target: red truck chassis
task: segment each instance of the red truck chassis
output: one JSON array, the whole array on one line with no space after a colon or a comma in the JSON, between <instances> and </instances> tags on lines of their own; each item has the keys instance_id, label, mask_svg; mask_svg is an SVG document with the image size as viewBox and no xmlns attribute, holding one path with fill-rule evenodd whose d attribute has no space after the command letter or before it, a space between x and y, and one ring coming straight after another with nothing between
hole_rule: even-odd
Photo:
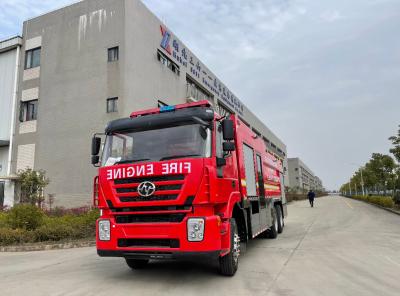
<instances>
[{"instance_id":1,"label":"red truck chassis","mask_svg":"<svg viewBox=\"0 0 400 296\"><path fill-rule=\"evenodd\" d=\"M264 139L234 114L224 118L214 112L208 101L201 102L164 107L132 113L130 117L111 121L106 128L106 137L101 160L99 155L101 140L97 135L92 138L92 164L100 166L94 182L94 204L101 210L101 216L98 220L96 233L97 251L100 256L124 257L131 268L144 267L150 259L164 259L201 256L219 259L221 274L232 275L237 271L240 245L257 236L276 238L278 233L282 231L287 213L284 195L282 162L268 152Z\"/></svg>"}]
</instances>

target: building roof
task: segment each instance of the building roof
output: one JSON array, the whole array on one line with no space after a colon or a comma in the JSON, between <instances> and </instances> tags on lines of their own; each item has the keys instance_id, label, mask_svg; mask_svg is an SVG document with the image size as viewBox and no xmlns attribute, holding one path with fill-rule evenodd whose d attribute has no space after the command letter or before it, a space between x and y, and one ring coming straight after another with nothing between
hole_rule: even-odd
<instances>
[{"instance_id":1,"label":"building roof","mask_svg":"<svg viewBox=\"0 0 400 296\"><path fill-rule=\"evenodd\" d=\"M314 172L299 158L298 157L296 158L288 158L288 162L290 166L292 163L296 163L296 165L301 166L306 170L313 176L315 176Z\"/></svg>"},{"instance_id":2,"label":"building roof","mask_svg":"<svg viewBox=\"0 0 400 296\"><path fill-rule=\"evenodd\" d=\"M18 36L15 36L4 40L0 40L0 53L4 52L17 48L18 46L22 46L22 37Z\"/></svg>"},{"instance_id":3,"label":"building roof","mask_svg":"<svg viewBox=\"0 0 400 296\"><path fill-rule=\"evenodd\" d=\"M7 140L1 140L0 138L0 147L10 146L9 145L9 141Z\"/></svg>"}]
</instances>

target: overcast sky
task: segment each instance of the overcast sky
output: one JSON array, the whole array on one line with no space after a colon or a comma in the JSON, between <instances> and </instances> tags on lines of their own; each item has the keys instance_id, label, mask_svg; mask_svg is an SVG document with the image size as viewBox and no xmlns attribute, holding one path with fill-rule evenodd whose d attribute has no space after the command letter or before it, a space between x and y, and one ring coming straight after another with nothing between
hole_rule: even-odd
<instances>
[{"instance_id":1,"label":"overcast sky","mask_svg":"<svg viewBox=\"0 0 400 296\"><path fill-rule=\"evenodd\" d=\"M199 1L183 0L144 0L145 4L166 23L169 28L257 115L287 144L289 157L299 157L321 178L328 189L335 189L345 182L355 169L354 163L364 164L373 152L387 153L390 146L388 137L395 134L400 120L400 0L333 0L329 1L299 0L206 0ZM22 20L76 1L66 0L0 0L0 39L20 33Z\"/></svg>"}]
</instances>

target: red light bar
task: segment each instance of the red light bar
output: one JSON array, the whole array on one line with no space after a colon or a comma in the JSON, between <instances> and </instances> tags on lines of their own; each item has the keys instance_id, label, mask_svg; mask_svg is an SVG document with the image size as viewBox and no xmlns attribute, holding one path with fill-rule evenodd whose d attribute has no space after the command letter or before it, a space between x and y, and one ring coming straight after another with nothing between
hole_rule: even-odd
<instances>
[{"instance_id":1,"label":"red light bar","mask_svg":"<svg viewBox=\"0 0 400 296\"><path fill-rule=\"evenodd\" d=\"M206 100L204 100L200 101L191 103L187 103L175 105L175 110L188 108L204 106L202 107L211 107L211 106L210 102ZM130 116L130 118L133 118L141 116L160 113L160 108L155 108L151 109L145 110L140 111L132 112Z\"/></svg>"}]
</instances>

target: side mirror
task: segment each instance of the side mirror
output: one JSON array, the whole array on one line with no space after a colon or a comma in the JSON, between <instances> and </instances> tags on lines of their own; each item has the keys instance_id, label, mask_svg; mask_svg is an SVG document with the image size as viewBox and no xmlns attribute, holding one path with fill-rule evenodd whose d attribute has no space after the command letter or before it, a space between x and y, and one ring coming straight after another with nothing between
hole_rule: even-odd
<instances>
[{"instance_id":1,"label":"side mirror","mask_svg":"<svg viewBox=\"0 0 400 296\"><path fill-rule=\"evenodd\" d=\"M226 152L230 152L235 151L235 144L232 142L224 142L223 145L223 151Z\"/></svg>"},{"instance_id":2,"label":"side mirror","mask_svg":"<svg viewBox=\"0 0 400 296\"><path fill-rule=\"evenodd\" d=\"M99 164L100 158L98 155L92 155L91 159L92 165L96 165L95 166Z\"/></svg>"},{"instance_id":3,"label":"side mirror","mask_svg":"<svg viewBox=\"0 0 400 296\"><path fill-rule=\"evenodd\" d=\"M222 121L223 133L223 139L226 141L230 141L234 140L234 126L233 121L229 119L226 119Z\"/></svg>"},{"instance_id":4,"label":"side mirror","mask_svg":"<svg viewBox=\"0 0 400 296\"><path fill-rule=\"evenodd\" d=\"M92 143L91 152L92 156L98 155L100 151L101 142L101 138L99 137L94 136L92 139Z\"/></svg>"}]
</instances>

